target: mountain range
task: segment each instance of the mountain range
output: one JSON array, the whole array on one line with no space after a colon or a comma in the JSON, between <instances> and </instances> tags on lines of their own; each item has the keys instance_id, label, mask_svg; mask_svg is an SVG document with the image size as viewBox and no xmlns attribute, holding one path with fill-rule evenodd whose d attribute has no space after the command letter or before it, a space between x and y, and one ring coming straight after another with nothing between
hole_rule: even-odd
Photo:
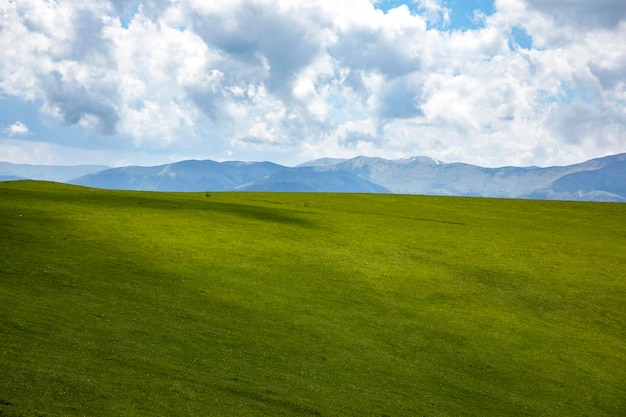
<instances>
[{"instance_id":1,"label":"mountain range","mask_svg":"<svg viewBox=\"0 0 626 417\"><path fill-rule=\"evenodd\" d=\"M574 165L549 167L512 167L488 168L462 163L449 163L423 156L394 160L372 157L358 157L350 159L322 158L292 168L270 162L258 162L191 160L150 167L131 166L116 168L87 165L69 167L55 166L20 165L0 163L0 180L11 180L24 178L48 180L105 189L168 191L274 191L386 193L566 200L626 202L626 153L594 159Z\"/></svg>"}]
</instances>

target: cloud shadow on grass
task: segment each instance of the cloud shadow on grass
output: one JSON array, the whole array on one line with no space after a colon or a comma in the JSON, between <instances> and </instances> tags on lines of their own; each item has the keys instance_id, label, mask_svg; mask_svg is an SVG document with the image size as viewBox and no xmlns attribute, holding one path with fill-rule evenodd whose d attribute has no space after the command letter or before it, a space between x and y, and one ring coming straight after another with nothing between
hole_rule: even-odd
<instances>
[{"instance_id":1,"label":"cloud shadow on grass","mask_svg":"<svg viewBox=\"0 0 626 417\"><path fill-rule=\"evenodd\" d=\"M316 227L315 222L297 216L295 211L276 208L270 208L240 204L217 202L211 202L206 206L208 210L222 213L235 215L255 220L285 224L289 224L307 228L312 228Z\"/></svg>"}]
</instances>

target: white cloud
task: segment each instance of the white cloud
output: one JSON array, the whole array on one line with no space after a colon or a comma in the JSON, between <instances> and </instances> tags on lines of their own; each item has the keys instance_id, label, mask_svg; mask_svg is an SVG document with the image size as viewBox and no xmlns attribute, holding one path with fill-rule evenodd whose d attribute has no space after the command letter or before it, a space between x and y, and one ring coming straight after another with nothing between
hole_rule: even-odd
<instances>
[{"instance_id":1,"label":"white cloud","mask_svg":"<svg viewBox=\"0 0 626 417\"><path fill-rule=\"evenodd\" d=\"M536 10L542 14L550 16L560 25L565 25L578 28L593 29L597 28L610 29L618 25L626 19L626 9L622 0L595 0L591 2L583 0L526 0L526 3L530 9Z\"/></svg>"},{"instance_id":2,"label":"white cloud","mask_svg":"<svg viewBox=\"0 0 626 417\"><path fill-rule=\"evenodd\" d=\"M480 17L480 27L459 31L445 29L454 3L435 0L418 0L413 11L403 4L384 13L367 0L321 1L260 0L167 2L114 0L110 3L97 0L80 2L20 0L0 3L0 94L36 103L44 116L58 125L77 125L89 133L131 142L138 149L176 154L196 152L198 157L263 155L289 164L325 154L333 156L426 154L445 160L461 160L489 165L570 163L583 158L624 151L626 144L626 53L622 44L626 36L626 14L620 0L579 1L496 0L494 14ZM532 41L530 50L515 46L513 30L523 30Z\"/></svg>"},{"instance_id":3,"label":"white cloud","mask_svg":"<svg viewBox=\"0 0 626 417\"><path fill-rule=\"evenodd\" d=\"M5 133L9 136L21 136L32 135L32 133L26 125L19 121L16 121L16 122L9 126L8 128L4 129L4 133Z\"/></svg>"},{"instance_id":4,"label":"white cloud","mask_svg":"<svg viewBox=\"0 0 626 417\"><path fill-rule=\"evenodd\" d=\"M450 23L450 9L444 6L442 0L417 0L419 7L424 13L425 18L430 22L435 25L440 24L445 27Z\"/></svg>"}]
</instances>

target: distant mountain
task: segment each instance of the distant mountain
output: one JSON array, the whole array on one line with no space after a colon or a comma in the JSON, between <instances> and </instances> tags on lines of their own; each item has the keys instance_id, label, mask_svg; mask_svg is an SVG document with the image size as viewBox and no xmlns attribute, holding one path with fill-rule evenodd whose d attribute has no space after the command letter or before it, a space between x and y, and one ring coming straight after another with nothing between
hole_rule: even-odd
<instances>
[{"instance_id":1,"label":"distant mountain","mask_svg":"<svg viewBox=\"0 0 626 417\"><path fill-rule=\"evenodd\" d=\"M244 162L232 161L224 162L189 160L175 163L151 167L143 167L133 166L110 169L96 173L83 176L70 181L71 184L81 185L99 188L127 190L171 191L223 191L232 190L239 186L260 179L286 167L269 162Z\"/></svg>"},{"instance_id":2,"label":"distant mountain","mask_svg":"<svg viewBox=\"0 0 626 417\"><path fill-rule=\"evenodd\" d=\"M301 192L344 192L367 193L391 193L388 189L359 177L346 171L322 172L306 169L291 168L279 171L271 175L248 184L236 188L240 191L268 191Z\"/></svg>"},{"instance_id":3,"label":"distant mountain","mask_svg":"<svg viewBox=\"0 0 626 417\"><path fill-rule=\"evenodd\" d=\"M338 164L342 162L346 161L346 159L340 158L329 158L325 157L327 158L322 158L314 160L308 161L297 166L298 167L311 167L326 166L330 166Z\"/></svg>"},{"instance_id":4,"label":"distant mountain","mask_svg":"<svg viewBox=\"0 0 626 417\"><path fill-rule=\"evenodd\" d=\"M427 157L417 157L395 161L369 157L358 157L334 165L314 167L319 171L346 171L385 187L393 193L516 198L613 201L626 201L624 168L626 164L626 154L620 154L569 166L541 168L535 167L513 167L487 168L461 163L447 163Z\"/></svg>"},{"instance_id":5,"label":"distant mountain","mask_svg":"<svg viewBox=\"0 0 626 417\"><path fill-rule=\"evenodd\" d=\"M192 160L152 167L139 167L135 166L109 169L72 180L71 184L111 189L163 191L227 191L231 190L250 191L298 191L321 192L362 192L385 193L390 191L381 186L344 171L332 172L318 172L310 168L291 168L268 162L243 162L237 161L217 162L209 160L199 161Z\"/></svg>"},{"instance_id":6,"label":"distant mountain","mask_svg":"<svg viewBox=\"0 0 626 417\"><path fill-rule=\"evenodd\" d=\"M599 201L622 201L626 200L626 154L613 157L609 157L598 160L593 160L589 163L600 163L601 167L596 169L586 170L574 172L563 176L556 180L550 187L554 197L570 197L575 196L582 200Z\"/></svg>"},{"instance_id":7,"label":"distant mountain","mask_svg":"<svg viewBox=\"0 0 626 417\"><path fill-rule=\"evenodd\" d=\"M41 180L60 182L66 182L83 175L108 169L110 167L98 165L57 166L53 165L38 165L16 164L5 162L0 162L0 178L4 178L4 180L26 179Z\"/></svg>"},{"instance_id":8,"label":"distant mountain","mask_svg":"<svg viewBox=\"0 0 626 417\"><path fill-rule=\"evenodd\" d=\"M269 162L257 162L192 160L150 167L133 166L105 169L100 166L55 167L45 166L29 166L0 163L0 180L26 178L59 181L98 188L136 190L167 191L277 191L391 193L509 198L576 200L626 202L626 153L589 160L579 164L543 168L537 167L510 167L488 168L462 163L448 163L425 156L394 160L372 157L358 157L350 159L323 158L307 162L296 167L289 167ZM80 172L74 179L67 178L74 172Z\"/></svg>"}]
</instances>

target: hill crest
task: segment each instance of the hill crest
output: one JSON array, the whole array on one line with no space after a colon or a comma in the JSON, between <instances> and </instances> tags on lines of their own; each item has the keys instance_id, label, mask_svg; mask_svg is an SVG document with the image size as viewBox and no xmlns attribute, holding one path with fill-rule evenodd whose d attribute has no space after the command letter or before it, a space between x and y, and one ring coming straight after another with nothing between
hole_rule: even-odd
<instances>
[{"instance_id":1,"label":"hill crest","mask_svg":"<svg viewBox=\"0 0 626 417\"><path fill-rule=\"evenodd\" d=\"M426 156L421 156L392 160L376 157L361 156L349 159L325 158L309 161L295 167L289 167L271 162L239 161L188 160L155 166L130 166L115 168L96 166L64 167L20 166L0 162L0 179L13 180L20 178L49 180L106 189L192 192L197 191L281 191L416 194L457 196L626 202L626 152L567 166L537 167L520 167L510 166L491 168L457 162L449 163ZM81 172L72 178L67 178L71 172Z\"/></svg>"}]
</instances>

